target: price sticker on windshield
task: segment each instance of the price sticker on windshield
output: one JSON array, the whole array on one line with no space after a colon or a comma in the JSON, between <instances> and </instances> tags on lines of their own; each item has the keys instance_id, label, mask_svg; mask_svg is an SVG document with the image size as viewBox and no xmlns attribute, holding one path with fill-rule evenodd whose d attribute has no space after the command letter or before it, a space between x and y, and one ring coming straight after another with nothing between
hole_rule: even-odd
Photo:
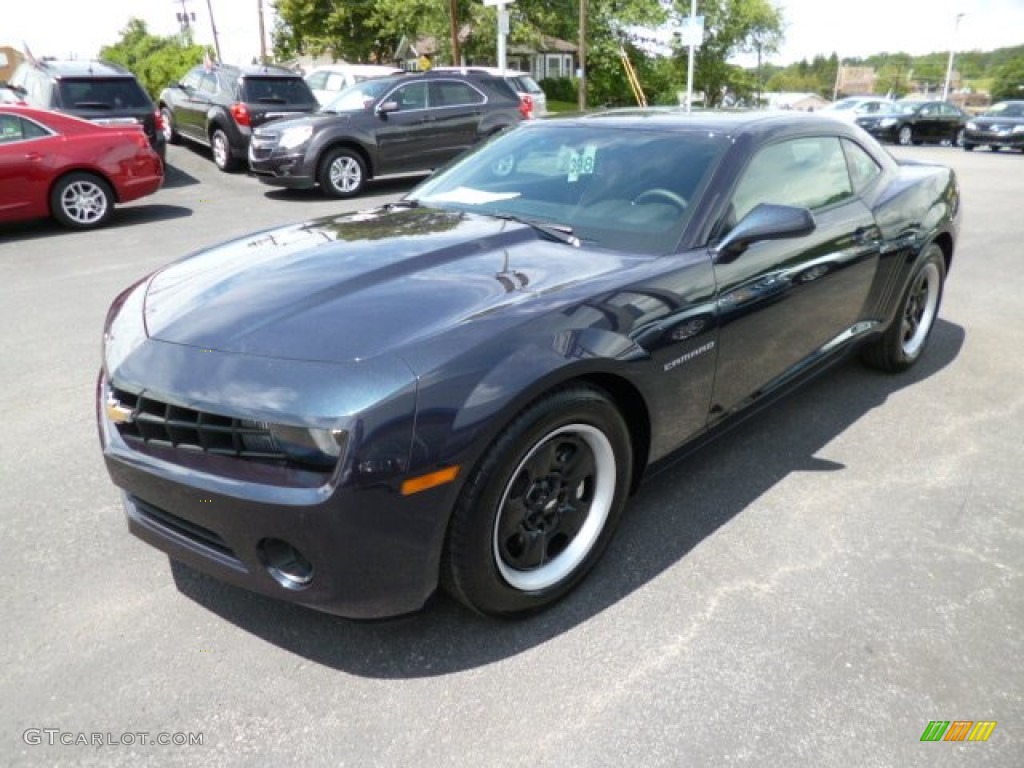
<instances>
[{"instance_id":1,"label":"price sticker on windshield","mask_svg":"<svg viewBox=\"0 0 1024 768\"><path fill-rule=\"evenodd\" d=\"M596 147L591 145L584 148L582 152L571 154L568 159L568 182L576 182L581 175L586 175L593 174L595 165L596 151Z\"/></svg>"}]
</instances>

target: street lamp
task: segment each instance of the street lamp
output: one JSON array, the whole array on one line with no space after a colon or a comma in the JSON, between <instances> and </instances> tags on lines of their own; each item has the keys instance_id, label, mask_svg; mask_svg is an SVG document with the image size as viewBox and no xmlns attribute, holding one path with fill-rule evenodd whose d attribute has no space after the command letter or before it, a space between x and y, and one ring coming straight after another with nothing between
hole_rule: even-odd
<instances>
[{"instance_id":1,"label":"street lamp","mask_svg":"<svg viewBox=\"0 0 1024 768\"><path fill-rule=\"evenodd\" d=\"M943 91L943 100L947 100L948 98L954 62L956 46L956 36L961 19L967 14L959 12L956 16L953 37L949 56L946 76Z\"/></svg>"}]
</instances>

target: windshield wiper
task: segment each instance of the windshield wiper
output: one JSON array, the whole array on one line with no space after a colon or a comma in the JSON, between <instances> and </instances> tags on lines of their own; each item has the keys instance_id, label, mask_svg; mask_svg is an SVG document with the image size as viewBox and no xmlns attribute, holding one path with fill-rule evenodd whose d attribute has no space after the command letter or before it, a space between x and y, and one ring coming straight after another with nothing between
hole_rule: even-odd
<instances>
[{"instance_id":1,"label":"windshield wiper","mask_svg":"<svg viewBox=\"0 0 1024 768\"><path fill-rule=\"evenodd\" d=\"M528 226L552 239L579 248L582 242L574 234L571 226L538 221L504 213L502 214L487 214L499 219L516 222Z\"/></svg>"},{"instance_id":2,"label":"windshield wiper","mask_svg":"<svg viewBox=\"0 0 1024 768\"><path fill-rule=\"evenodd\" d=\"M81 108L104 109L108 110L113 109L109 103L93 101L80 101L74 103L74 107Z\"/></svg>"}]
</instances>

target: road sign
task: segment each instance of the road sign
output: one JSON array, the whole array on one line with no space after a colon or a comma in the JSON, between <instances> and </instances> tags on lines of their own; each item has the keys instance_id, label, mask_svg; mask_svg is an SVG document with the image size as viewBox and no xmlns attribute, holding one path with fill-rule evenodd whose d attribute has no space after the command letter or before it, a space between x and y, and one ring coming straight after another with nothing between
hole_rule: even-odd
<instances>
[{"instance_id":1,"label":"road sign","mask_svg":"<svg viewBox=\"0 0 1024 768\"><path fill-rule=\"evenodd\" d=\"M703 40L704 30L704 16L695 16L693 17L684 17L681 21L679 33L680 44L685 47L693 46L699 48Z\"/></svg>"}]
</instances>

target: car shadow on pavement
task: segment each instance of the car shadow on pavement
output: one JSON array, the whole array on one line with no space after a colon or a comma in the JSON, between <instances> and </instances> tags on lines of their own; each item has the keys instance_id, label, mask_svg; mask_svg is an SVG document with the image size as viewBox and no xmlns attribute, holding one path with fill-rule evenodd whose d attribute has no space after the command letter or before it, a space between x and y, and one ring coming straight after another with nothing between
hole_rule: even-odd
<instances>
[{"instance_id":1,"label":"car shadow on pavement","mask_svg":"<svg viewBox=\"0 0 1024 768\"><path fill-rule=\"evenodd\" d=\"M37 219L0 225L0 243L10 240L22 241L50 237L89 235L150 222L188 217L193 215L193 209L174 205L135 202L122 207L116 207L109 221L100 228L83 232L64 227L51 219Z\"/></svg>"},{"instance_id":2,"label":"car shadow on pavement","mask_svg":"<svg viewBox=\"0 0 1024 768\"><path fill-rule=\"evenodd\" d=\"M354 622L250 593L206 576L180 563L170 563L180 593L243 629L290 652L324 666L364 677L394 679L438 676L468 670L520 654L586 622L658 577L789 474L808 471L842 471L844 466L815 457L822 448L873 409L884 405L890 396L937 373L955 361L966 339L963 327L937 320L927 354L907 374L892 376L868 370L851 357L706 446L663 463L629 503L613 542L600 563L576 591L547 611L518 622L478 617L441 593L420 613L381 622Z\"/></svg>"},{"instance_id":3,"label":"car shadow on pavement","mask_svg":"<svg viewBox=\"0 0 1024 768\"><path fill-rule=\"evenodd\" d=\"M168 163L164 167L165 176L162 188L165 189L177 188L199 184L200 180L180 168Z\"/></svg>"},{"instance_id":4,"label":"car shadow on pavement","mask_svg":"<svg viewBox=\"0 0 1024 768\"><path fill-rule=\"evenodd\" d=\"M369 180L361 193L356 199L387 195L404 194L421 181L425 179L427 175L418 174L412 175L393 176ZM308 203L317 201L338 203L337 199L329 198L321 193L320 188L306 189L288 189L267 187L265 195L268 199L289 202ZM372 200L368 200L368 205L363 207L371 207L376 204Z\"/></svg>"}]
</instances>

